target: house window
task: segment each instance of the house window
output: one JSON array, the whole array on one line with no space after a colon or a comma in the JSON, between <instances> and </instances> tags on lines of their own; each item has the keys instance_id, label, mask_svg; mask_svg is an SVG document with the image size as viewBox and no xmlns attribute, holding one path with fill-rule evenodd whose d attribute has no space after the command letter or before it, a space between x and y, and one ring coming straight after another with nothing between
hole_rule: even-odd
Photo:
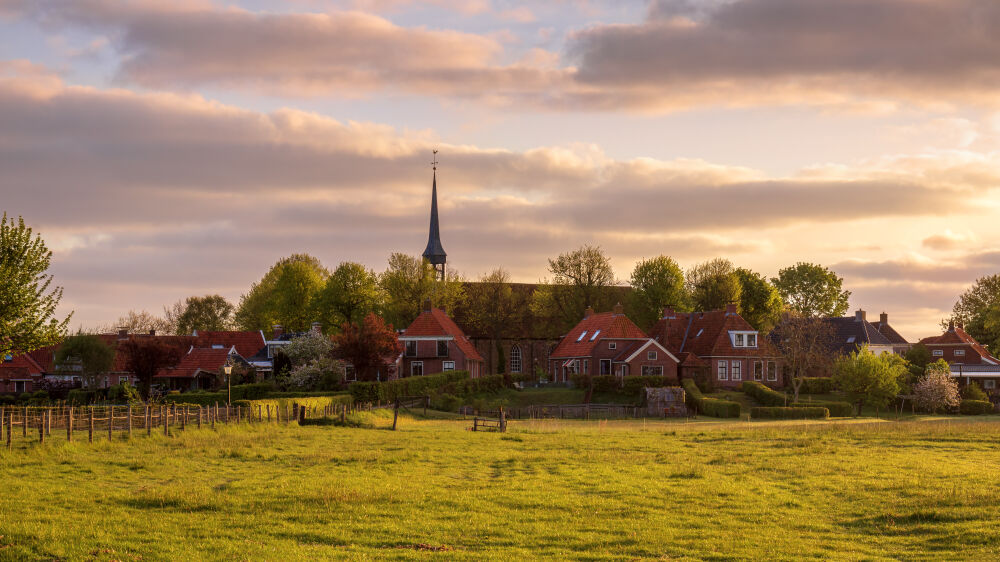
<instances>
[{"instance_id":1,"label":"house window","mask_svg":"<svg viewBox=\"0 0 1000 562\"><path fill-rule=\"evenodd\" d=\"M345 381L355 381L357 380L355 368L351 365L345 365L344 370L344 377Z\"/></svg>"},{"instance_id":2,"label":"house window","mask_svg":"<svg viewBox=\"0 0 1000 562\"><path fill-rule=\"evenodd\" d=\"M987 390L992 390L996 388L996 381L993 379L987 379L983 380L983 388Z\"/></svg>"},{"instance_id":3,"label":"house window","mask_svg":"<svg viewBox=\"0 0 1000 562\"><path fill-rule=\"evenodd\" d=\"M769 361L767 364L767 380L772 382L777 381L777 366L775 362Z\"/></svg>"},{"instance_id":4,"label":"house window","mask_svg":"<svg viewBox=\"0 0 1000 562\"><path fill-rule=\"evenodd\" d=\"M599 335L601 331L602 330L598 329L593 334L590 339L590 341L595 341Z\"/></svg>"},{"instance_id":5,"label":"house window","mask_svg":"<svg viewBox=\"0 0 1000 562\"><path fill-rule=\"evenodd\" d=\"M943 350L939 349L936 349L932 350L932 355L935 357L942 357L943 355Z\"/></svg>"},{"instance_id":6,"label":"house window","mask_svg":"<svg viewBox=\"0 0 1000 562\"><path fill-rule=\"evenodd\" d=\"M612 362L610 359L600 359L600 375L611 375Z\"/></svg>"},{"instance_id":7,"label":"house window","mask_svg":"<svg viewBox=\"0 0 1000 562\"><path fill-rule=\"evenodd\" d=\"M14 381L14 392L17 393L24 393L26 389L25 387L27 382L23 381Z\"/></svg>"},{"instance_id":8,"label":"house window","mask_svg":"<svg viewBox=\"0 0 1000 562\"><path fill-rule=\"evenodd\" d=\"M646 365L641 366L641 374L644 376L663 376L663 367L658 365L652 366Z\"/></svg>"},{"instance_id":9,"label":"house window","mask_svg":"<svg viewBox=\"0 0 1000 562\"><path fill-rule=\"evenodd\" d=\"M735 342L734 346L737 347L744 347L744 334L738 333L736 334L735 335Z\"/></svg>"},{"instance_id":10,"label":"house window","mask_svg":"<svg viewBox=\"0 0 1000 562\"><path fill-rule=\"evenodd\" d=\"M757 335L755 334L747 334L746 338L746 343L747 347L757 347Z\"/></svg>"},{"instance_id":11,"label":"house window","mask_svg":"<svg viewBox=\"0 0 1000 562\"><path fill-rule=\"evenodd\" d=\"M724 361L718 361L718 380L728 380L728 362Z\"/></svg>"},{"instance_id":12,"label":"house window","mask_svg":"<svg viewBox=\"0 0 1000 562\"><path fill-rule=\"evenodd\" d=\"M731 370L732 380L736 381L741 379L741 361L731 361Z\"/></svg>"},{"instance_id":13,"label":"house window","mask_svg":"<svg viewBox=\"0 0 1000 562\"><path fill-rule=\"evenodd\" d=\"M608 349L611 350L616 350L617 346L617 343L615 342L609 342L608 345Z\"/></svg>"},{"instance_id":14,"label":"house window","mask_svg":"<svg viewBox=\"0 0 1000 562\"><path fill-rule=\"evenodd\" d=\"M586 337L587 333L587 331L583 331L576 341L579 342L580 342Z\"/></svg>"},{"instance_id":15,"label":"house window","mask_svg":"<svg viewBox=\"0 0 1000 562\"><path fill-rule=\"evenodd\" d=\"M514 345L511 349L510 356L510 373L521 373L522 367L522 353L520 348L518 345Z\"/></svg>"},{"instance_id":16,"label":"house window","mask_svg":"<svg viewBox=\"0 0 1000 562\"><path fill-rule=\"evenodd\" d=\"M583 362L583 373L585 374L589 374L589 359L585 359Z\"/></svg>"},{"instance_id":17,"label":"house window","mask_svg":"<svg viewBox=\"0 0 1000 562\"><path fill-rule=\"evenodd\" d=\"M954 355L957 356L965 356L965 350L961 349L957 349L955 350L954 351Z\"/></svg>"},{"instance_id":18,"label":"house window","mask_svg":"<svg viewBox=\"0 0 1000 562\"><path fill-rule=\"evenodd\" d=\"M406 356L412 357L417 355L417 341L405 341L405 350Z\"/></svg>"},{"instance_id":19,"label":"house window","mask_svg":"<svg viewBox=\"0 0 1000 562\"><path fill-rule=\"evenodd\" d=\"M653 361L657 360L657 352L655 351L649 351L647 354L647 360Z\"/></svg>"},{"instance_id":20,"label":"house window","mask_svg":"<svg viewBox=\"0 0 1000 562\"><path fill-rule=\"evenodd\" d=\"M447 357L449 354L449 350L448 341L444 340L438 340L437 343L437 356L442 357Z\"/></svg>"},{"instance_id":21,"label":"house window","mask_svg":"<svg viewBox=\"0 0 1000 562\"><path fill-rule=\"evenodd\" d=\"M629 368L627 364L623 364L620 370L621 376L628 376L629 372Z\"/></svg>"},{"instance_id":22,"label":"house window","mask_svg":"<svg viewBox=\"0 0 1000 562\"><path fill-rule=\"evenodd\" d=\"M760 361L754 361L754 381L763 381L763 363Z\"/></svg>"},{"instance_id":23,"label":"house window","mask_svg":"<svg viewBox=\"0 0 1000 562\"><path fill-rule=\"evenodd\" d=\"M410 376L419 376L423 375L423 361L415 361L411 363Z\"/></svg>"},{"instance_id":24,"label":"house window","mask_svg":"<svg viewBox=\"0 0 1000 562\"><path fill-rule=\"evenodd\" d=\"M127 376L120 376L118 380L119 384L124 385L129 383L129 377Z\"/></svg>"},{"instance_id":25,"label":"house window","mask_svg":"<svg viewBox=\"0 0 1000 562\"><path fill-rule=\"evenodd\" d=\"M442 371L454 371L455 369L455 362L453 361L444 361L442 364Z\"/></svg>"}]
</instances>

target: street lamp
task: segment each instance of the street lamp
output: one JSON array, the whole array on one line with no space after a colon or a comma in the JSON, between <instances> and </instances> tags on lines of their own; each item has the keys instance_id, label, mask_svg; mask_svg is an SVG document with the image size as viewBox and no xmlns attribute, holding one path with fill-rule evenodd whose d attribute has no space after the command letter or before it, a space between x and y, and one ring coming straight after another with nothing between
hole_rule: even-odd
<instances>
[{"instance_id":1,"label":"street lamp","mask_svg":"<svg viewBox=\"0 0 1000 562\"><path fill-rule=\"evenodd\" d=\"M233 368L229 356L227 359L223 367L223 371L225 374L227 379L228 393L228 403L231 404L231 376Z\"/></svg>"}]
</instances>

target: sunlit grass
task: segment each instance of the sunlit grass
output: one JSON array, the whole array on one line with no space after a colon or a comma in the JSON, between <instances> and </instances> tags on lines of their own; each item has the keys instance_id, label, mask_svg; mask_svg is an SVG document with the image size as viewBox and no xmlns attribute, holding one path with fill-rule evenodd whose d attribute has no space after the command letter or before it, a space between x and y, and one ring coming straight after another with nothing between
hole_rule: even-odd
<instances>
[{"instance_id":1,"label":"sunlit grass","mask_svg":"<svg viewBox=\"0 0 1000 562\"><path fill-rule=\"evenodd\" d=\"M422 559L436 552L450 559L612 559L631 558L996 559L1000 553L1000 486L1000 423L952 419L902 423L866 420L837 422L603 421L513 421L507 434L469 432L467 421L401 417L398 432L387 431L392 413L378 412L372 429L282 426L224 427L123 441L67 444L59 439L0 452L0 476L5 485L0 502L0 559L294 559L311 560L329 558Z\"/></svg>"}]
</instances>

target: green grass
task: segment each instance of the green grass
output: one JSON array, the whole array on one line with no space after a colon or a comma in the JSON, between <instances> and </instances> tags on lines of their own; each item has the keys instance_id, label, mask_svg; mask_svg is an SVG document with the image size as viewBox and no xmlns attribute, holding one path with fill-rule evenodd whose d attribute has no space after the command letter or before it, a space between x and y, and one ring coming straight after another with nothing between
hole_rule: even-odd
<instances>
[{"instance_id":1,"label":"green grass","mask_svg":"<svg viewBox=\"0 0 1000 562\"><path fill-rule=\"evenodd\" d=\"M377 428L254 426L187 431L177 436L67 444L55 437L43 446L16 443L15 451L0 451L0 559L192 560L197 559L315 560L320 559L650 559L996 559L1000 554L1000 489L996 482L1000 428L997 416L902 423L870 421L817 422L635 421L514 421L506 434L468 432L466 420L400 418L399 432L386 431L392 412L379 412L370 419Z\"/></svg>"},{"instance_id":2,"label":"green grass","mask_svg":"<svg viewBox=\"0 0 1000 562\"><path fill-rule=\"evenodd\" d=\"M509 408L539 405L583 404L587 389L567 388L527 388L523 390L503 389L497 392L477 393L464 398L465 404L470 405L481 402L489 408L495 408L498 404ZM633 405L637 402L636 397L619 393L603 393L595 392L591 399L592 403L604 404L608 403Z\"/></svg>"}]
</instances>

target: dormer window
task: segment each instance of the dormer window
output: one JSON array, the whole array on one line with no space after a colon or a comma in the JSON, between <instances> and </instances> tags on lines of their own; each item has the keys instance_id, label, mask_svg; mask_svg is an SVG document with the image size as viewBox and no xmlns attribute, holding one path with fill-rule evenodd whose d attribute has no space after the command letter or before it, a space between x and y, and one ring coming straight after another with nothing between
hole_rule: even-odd
<instances>
[{"instance_id":1,"label":"dormer window","mask_svg":"<svg viewBox=\"0 0 1000 562\"><path fill-rule=\"evenodd\" d=\"M617 346L617 343L615 342L609 342L608 347L609 350L616 350Z\"/></svg>"},{"instance_id":2,"label":"dormer window","mask_svg":"<svg viewBox=\"0 0 1000 562\"><path fill-rule=\"evenodd\" d=\"M588 332L586 330L584 331L583 331L576 341L579 342L583 341L585 338Z\"/></svg>"},{"instance_id":3,"label":"dormer window","mask_svg":"<svg viewBox=\"0 0 1000 562\"><path fill-rule=\"evenodd\" d=\"M738 334L735 334L735 342L734 346L737 347L744 347L744 334L740 333L736 333Z\"/></svg>"},{"instance_id":4,"label":"dormer window","mask_svg":"<svg viewBox=\"0 0 1000 562\"><path fill-rule=\"evenodd\" d=\"M734 348L753 348L757 347L757 332L742 331L740 332L730 332L731 341Z\"/></svg>"},{"instance_id":5,"label":"dormer window","mask_svg":"<svg viewBox=\"0 0 1000 562\"><path fill-rule=\"evenodd\" d=\"M746 335L747 341L747 347L757 347L757 335L755 334L748 334Z\"/></svg>"}]
</instances>

